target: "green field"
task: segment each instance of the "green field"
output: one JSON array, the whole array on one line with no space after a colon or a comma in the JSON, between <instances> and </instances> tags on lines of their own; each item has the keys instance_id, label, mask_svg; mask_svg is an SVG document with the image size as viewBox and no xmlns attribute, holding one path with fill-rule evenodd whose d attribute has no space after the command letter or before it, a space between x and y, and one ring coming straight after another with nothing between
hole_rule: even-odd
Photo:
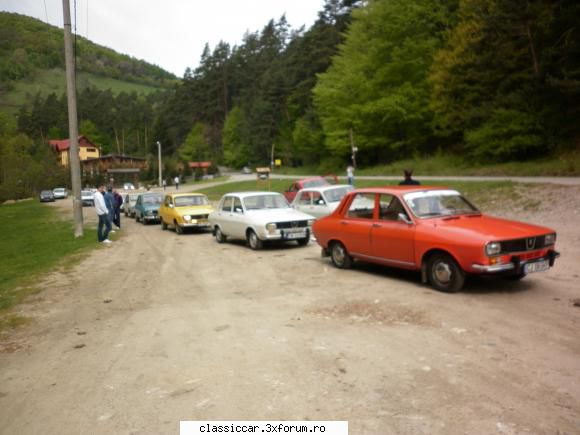
<instances>
[{"instance_id":1,"label":"green field","mask_svg":"<svg viewBox=\"0 0 580 435\"><path fill-rule=\"evenodd\" d=\"M0 227L4 229L0 246L0 256L2 263L0 270L0 313L20 302L28 295L37 291L37 280L41 273L47 272L63 265L89 249L98 246L94 230L89 229L82 238L74 238L72 220L63 218L55 208L42 204L35 200L28 200L12 204L0 206Z\"/></svg>"},{"instance_id":2,"label":"green field","mask_svg":"<svg viewBox=\"0 0 580 435\"><path fill-rule=\"evenodd\" d=\"M30 103L33 97L39 93L44 96L54 92L59 96L66 92L65 71L60 69L52 69L50 70L38 70L33 78L18 81L13 84L13 89L6 91L0 92L0 111L16 113L20 106L26 103ZM131 93L133 92L147 94L163 90L161 88L135 83L127 82L105 77L98 76L87 73L79 73L77 76L77 88L78 90L93 86L99 89L110 89L114 95L123 92Z\"/></svg>"}]
</instances>

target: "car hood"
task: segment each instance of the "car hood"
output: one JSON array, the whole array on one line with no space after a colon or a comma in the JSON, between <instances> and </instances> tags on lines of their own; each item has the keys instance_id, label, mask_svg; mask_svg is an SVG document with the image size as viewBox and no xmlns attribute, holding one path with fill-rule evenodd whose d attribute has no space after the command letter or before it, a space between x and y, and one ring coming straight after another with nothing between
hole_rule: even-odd
<instances>
[{"instance_id":1,"label":"car hood","mask_svg":"<svg viewBox=\"0 0 580 435\"><path fill-rule=\"evenodd\" d=\"M253 223L260 224L266 224L272 222L282 222L300 220L311 220L316 219L310 215L291 208L286 209L275 209L253 210L246 211L246 215Z\"/></svg>"},{"instance_id":2,"label":"car hood","mask_svg":"<svg viewBox=\"0 0 580 435\"><path fill-rule=\"evenodd\" d=\"M444 231L448 234L452 234L457 237L467 237L480 239L484 241L498 240L496 241L518 239L556 232L549 228L521 222L483 215L462 215L435 219L428 221L427 225L432 225L437 228L437 231Z\"/></svg>"},{"instance_id":3,"label":"car hood","mask_svg":"<svg viewBox=\"0 0 580 435\"><path fill-rule=\"evenodd\" d=\"M176 207L174 208L175 212L182 216L187 215L191 215L208 214L214 211L213 207L209 205L205 205L201 206L192 206Z\"/></svg>"}]
</instances>

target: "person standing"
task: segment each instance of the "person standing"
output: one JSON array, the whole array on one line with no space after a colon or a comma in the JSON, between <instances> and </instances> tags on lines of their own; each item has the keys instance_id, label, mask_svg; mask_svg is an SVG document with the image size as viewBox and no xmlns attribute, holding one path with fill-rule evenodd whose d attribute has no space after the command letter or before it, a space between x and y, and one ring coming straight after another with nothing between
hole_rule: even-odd
<instances>
[{"instance_id":1,"label":"person standing","mask_svg":"<svg viewBox=\"0 0 580 435\"><path fill-rule=\"evenodd\" d=\"M164 192L166 189L166 184L167 184L165 179L163 179L162 181L162 185Z\"/></svg>"},{"instance_id":2,"label":"person standing","mask_svg":"<svg viewBox=\"0 0 580 435\"><path fill-rule=\"evenodd\" d=\"M180 182L178 174L174 179L174 183L175 183L176 190L178 190L179 186L179 182Z\"/></svg>"},{"instance_id":3,"label":"person standing","mask_svg":"<svg viewBox=\"0 0 580 435\"><path fill-rule=\"evenodd\" d=\"M114 197L112 191L112 187L108 186L104 195L105 204L107 208L108 212L109 224L110 232L112 233L116 232L112 228L114 217Z\"/></svg>"},{"instance_id":4,"label":"person standing","mask_svg":"<svg viewBox=\"0 0 580 435\"><path fill-rule=\"evenodd\" d=\"M405 169L404 172L404 180L399 183L399 185L420 185L420 182L416 180L412 179L413 170L411 169Z\"/></svg>"},{"instance_id":5,"label":"person standing","mask_svg":"<svg viewBox=\"0 0 580 435\"><path fill-rule=\"evenodd\" d=\"M108 235L111 229L111 225L109 219L109 213L105 201L103 194L105 189L103 184L99 184L97 191L94 195L94 204L98 219L97 235L99 243L107 243L105 244L113 243L108 239Z\"/></svg>"},{"instance_id":6,"label":"person standing","mask_svg":"<svg viewBox=\"0 0 580 435\"><path fill-rule=\"evenodd\" d=\"M118 229L120 230L121 226L121 208L123 203L123 199L121 195L118 193L116 189L113 192L114 209L113 222L117 228Z\"/></svg>"},{"instance_id":7,"label":"person standing","mask_svg":"<svg viewBox=\"0 0 580 435\"><path fill-rule=\"evenodd\" d=\"M347 176L348 184L354 186L354 167L351 165L349 165L346 170Z\"/></svg>"}]
</instances>

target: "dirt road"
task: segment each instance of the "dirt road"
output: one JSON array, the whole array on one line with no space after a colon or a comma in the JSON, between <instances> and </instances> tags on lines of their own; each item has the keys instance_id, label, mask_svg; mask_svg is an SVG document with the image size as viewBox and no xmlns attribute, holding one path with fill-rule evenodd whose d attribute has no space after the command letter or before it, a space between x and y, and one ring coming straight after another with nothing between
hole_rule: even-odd
<instances>
[{"instance_id":1,"label":"dirt road","mask_svg":"<svg viewBox=\"0 0 580 435\"><path fill-rule=\"evenodd\" d=\"M0 434L177 434L180 420L349 420L350 434L579 434L580 428L580 309L572 301L580 296L580 187L552 187L542 209L524 216L515 210L502 212L557 228L562 257L554 269L517 283L473 278L462 293L451 295L439 293L421 285L417 275L374 266L359 265L352 271L337 270L321 257L318 245L273 247L255 253L240 243L217 244L208 233L179 235L126 221L120 238L110 247L102 247L72 269L52 274L42 284L45 290L20 310L35 321L4 341L0 361Z\"/></svg>"}]
</instances>

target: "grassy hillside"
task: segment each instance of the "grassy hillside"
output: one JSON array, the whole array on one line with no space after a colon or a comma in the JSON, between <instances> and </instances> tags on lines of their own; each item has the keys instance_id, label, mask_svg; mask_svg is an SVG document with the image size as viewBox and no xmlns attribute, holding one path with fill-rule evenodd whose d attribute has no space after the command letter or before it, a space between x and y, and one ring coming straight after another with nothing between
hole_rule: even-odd
<instances>
[{"instance_id":1,"label":"grassy hillside","mask_svg":"<svg viewBox=\"0 0 580 435\"><path fill-rule=\"evenodd\" d=\"M64 54L63 30L33 18L11 13L0 12L0 111L14 112L23 104L29 102L32 96L38 93L45 95L54 92L59 95L65 91ZM95 44L84 38L77 36L76 41L77 88L81 89L92 86L102 89L110 89L114 93L126 92L149 93L170 87L177 80L175 76L159 67Z\"/></svg>"}]
</instances>

